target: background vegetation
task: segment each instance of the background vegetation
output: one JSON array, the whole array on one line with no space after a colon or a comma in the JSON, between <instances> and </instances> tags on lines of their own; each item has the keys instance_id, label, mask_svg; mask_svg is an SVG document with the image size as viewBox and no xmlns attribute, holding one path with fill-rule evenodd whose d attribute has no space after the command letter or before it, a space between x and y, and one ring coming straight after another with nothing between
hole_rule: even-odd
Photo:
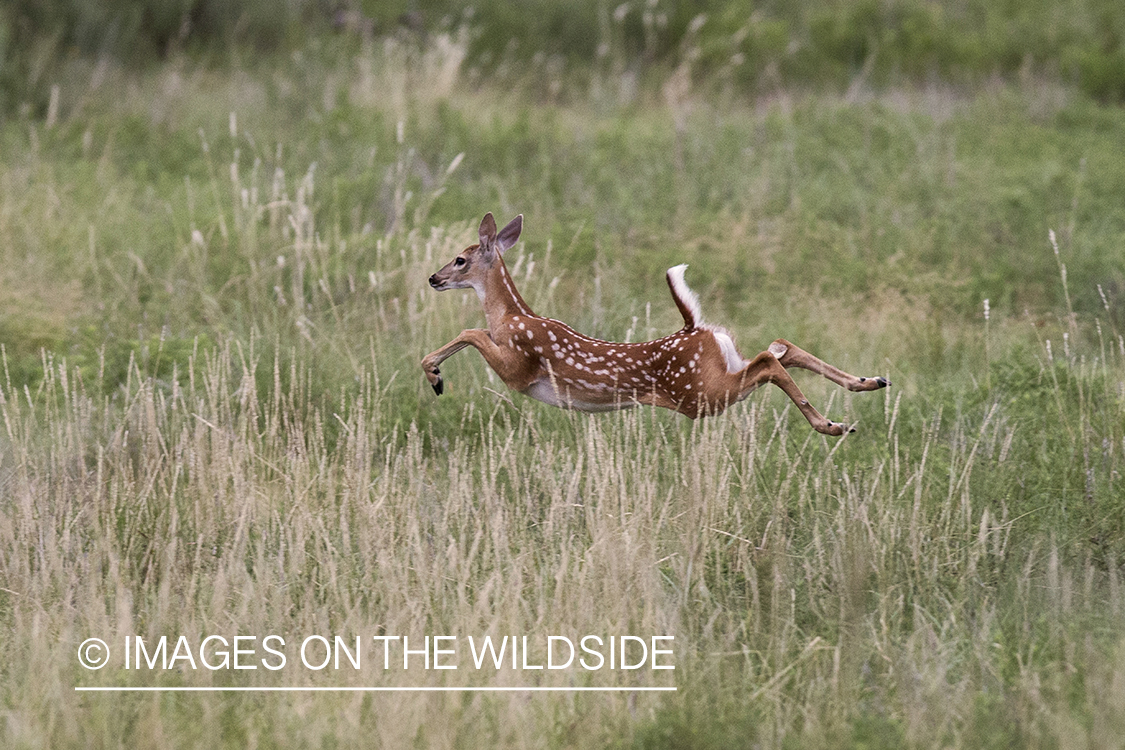
<instances>
[{"instance_id":1,"label":"background vegetation","mask_svg":"<svg viewBox=\"0 0 1125 750\"><path fill-rule=\"evenodd\" d=\"M59 61L77 55L107 56L134 65L145 65L186 51L220 59L234 47L251 54L287 49L334 30L370 38L409 37L424 45L435 36L455 29L467 33L466 65L477 74L502 75L518 70L523 78L529 65L540 73L525 82L541 85L541 78L597 79L609 72L637 75L689 65L700 82L756 94L782 86L844 86L858 81L891 84L942 81L976 85L997 77L1008 80L1044 75L1067 81L1100 101L1119 102L1125 99L1125 22L1115 0L985 2L978 0L838 0L810 5L771 1L751 4L719 0L688 3L650 0L610 3L603 0L525 0L468 4L446 0L231 0L115 0L94 4L73 0L14 0L0 10L0 60L6 69L1 81L6 108L23 103L44 109Z\"/></svg>"},{"instance_id":2,"label":"background vegetation","mask_svg":"<svg viewBox=\"0 0 1125 750\"><path fill-rule=\"evenodd\" d=\"M325 4L12 2L0 8L0 635L3 744L14 747L220 745L544 746L1115 747L1125 735L1125 515L1121 475L1125 454L1125 163L1122 159L1125 14L1113 3L839 2L814 6L639 3ZM525 235L507 259L531 307L596 336L637 341L678 327L662 271L684 261L709 319L729 326L749 356L780 335L855 373L889 375L893 389L854 397L807 377L800 384L829 417L858 423L859 433L834 442L813 434L778 392L761 392L720 419L696 423L656 410L596 416L562 413L507 392L472 352L446 362L447 395L435 399L417 367L421 355L482 320L475 296L430 291L424 279L470 241L483 211L525 215ZM85 637L266 633L675 634L675 695L76 695L75 684L403 684L401 673L269 674L86 672L73 659ZM527 674L504 673L498 684L526 684Z\"/></svg>"}]
</instances>

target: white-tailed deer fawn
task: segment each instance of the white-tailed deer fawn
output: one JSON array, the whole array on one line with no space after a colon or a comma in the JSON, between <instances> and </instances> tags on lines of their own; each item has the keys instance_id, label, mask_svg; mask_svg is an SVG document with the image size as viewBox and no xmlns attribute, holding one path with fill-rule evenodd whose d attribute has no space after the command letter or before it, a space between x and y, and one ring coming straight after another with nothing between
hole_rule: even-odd
<instances>
[{"instance_id":1,"label":"white-tailed deer fawn","mask_svg":"<svg viewBox=\"0 0 1125 750\"><path fill-rule=\"evenodd\" d=\"M483 304L489 328L465 330L449 343L424 357L421 365L436 394L443 394L443 382L438 365L468 345L476 348L509 388L545 403L584 411L609 411L645 404L673 409L691 418L718 414L765 383L777 384L792 400L814 429L828 435L842 435L848 428L825 418L807 401L785 368L796 366L816 373L851 391L874 391L891 385L884 377L857 377L841 371L780 338L752 360L742 359L726 329L703 323L698 299L684 281L685 264L668 269L667 278L675 302L684 319L685 327L670 336L642 343L614 343L586 337L560 322L534 314L517 291L501 257L516 242L522 230L522 214L498 232L492 213L487 213L479 226L479 244L468 247L428 280L435 290L473 287Z\"/></svg>"}]
</instances>

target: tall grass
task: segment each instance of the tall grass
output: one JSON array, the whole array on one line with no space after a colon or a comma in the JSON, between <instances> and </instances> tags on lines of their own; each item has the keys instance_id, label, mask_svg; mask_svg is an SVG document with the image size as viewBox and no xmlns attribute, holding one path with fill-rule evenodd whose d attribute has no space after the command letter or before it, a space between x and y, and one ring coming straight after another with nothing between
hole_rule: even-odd
<instances>
[{"instance_id":1,"label":"tall grass","mask_svg":"<svg viewBox=\"0 0 1125 750\"><path fill-rule=\"evenodd\" d=\"M117 399L95 397L73 369L49 359L36 392L8 384L0 394L5 506L0 542L4 573L6 735L11 746L164 741L180 744L353 742L373 738L388 747L421 735L429 741L599 745L609 737L651 745L730 741L746 732L764 742L844 743L872 731L887 745L940 746L1111 744L1120 736L1124 598L1120 582L1120 510L1101 540L1068 539L1089 509L1113 514L1123 453L1121 422L1095 413L1084 390L1122 387L1122 356L1114 353L1093 372L1064 362L1046 372L1045 398L1075 404L1052 415L1052 455L1097 455L1086 472L1087 486L1020 490L1046 446L1017 410L996 402L907 426L900 396L891 391L864 411L864 435L829 444L773 399L755 401L722 419L689 423L665 412L641 411L590 419L498 397L464 404L460 430L422 430L392 422L394 394L371 363L361 365L358 388L328 410L297 371L285 385L279 362L230 345L190 356L183 377L162 385L132 366ZM217 634L345 634L675 634L677 696L616 698L547 699L394 697L387 703L334 697L296 705L281 698L78 696L73 685L403 685L555 683L552 675L370 671L255 673L245 680L204 670L84 672L74 661L74 648L91 633L119 645L125 636ZM578 684L613 684L622 678L592 673ZM440 732L429 720L435 711L453 722ZM660 684L655 672L623 684Z\"/></svg>"}]
</instances>

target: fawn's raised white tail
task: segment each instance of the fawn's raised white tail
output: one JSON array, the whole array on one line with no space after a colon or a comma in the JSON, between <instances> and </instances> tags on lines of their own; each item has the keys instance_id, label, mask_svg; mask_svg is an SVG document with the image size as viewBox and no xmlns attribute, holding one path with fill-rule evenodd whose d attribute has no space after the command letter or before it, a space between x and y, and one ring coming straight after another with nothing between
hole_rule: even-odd
<instances>
[{"instance_id":1,"label":"fawn's raised white tail","mask_svg":"<svg viewBox=\"0 0 1125 750\"><path fill-rule=\"evenodd\" d=\"M428 280L433 289L474 288L483 303L488 329L469 329L421 360L425 375L439 396L444 388L439 364L468 345L476 348L509 388L548 404L585 411L609 411L645 404L672 409L692 418L720 413L765 383L777 384L792 400L814 429L827 435L842 435L849 428L824 418L805 398L785 368L796 367L810 370L851 391L874 391L891 385L884 377L857 377L841 371L780 338L750 361L742 358L727 330L703 323L698 299L684 281L685 264L668 269L667 278L675 302L684 319L685 327L670 336L642 343L616 343L586 337L558 321L536 315L519 295L501 255L517 241L522 228L522 214L498 231L492 213L486 214L479 227L479 244L468 247Z\"/></svg>"}]
</instances>

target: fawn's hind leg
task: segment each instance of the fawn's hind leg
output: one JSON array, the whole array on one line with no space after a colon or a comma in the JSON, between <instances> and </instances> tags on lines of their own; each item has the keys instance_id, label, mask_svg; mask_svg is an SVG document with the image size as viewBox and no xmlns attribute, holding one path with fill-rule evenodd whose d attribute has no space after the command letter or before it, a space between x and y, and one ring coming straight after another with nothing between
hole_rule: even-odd
<instances>
[{"instance_id":1,"label":"fawn's hind leg","mask_svg":"<svg viewBox=\"0 0 1125 750\"><path fill-rule=\"evenodd\" d=\"M771 383L779 387L793 402L812 427L820 433L832 436L839 436L850 430L848 426L829 420L810 404L770 346L772 351L761 352L740 372L729 377L737 379L737 386L726 394L735 396L730 402L742 400L752 391L766 383ZM712 403L723 403L721 393L710 394Z\"/></svg>"},{"instance_id":2,"label":"fawn's hind leg","mask_svg":"<svg viewBox=\"0 0 1125 750\"><path fill-rule=\"evenodd\" d=\"M778 339L769 346L769 352L774 355L784 368L797 367L814 372L851 391L861 392L878 390L890 386L890 381L883 377L858 377L845 372L825 362L783 339Z\"/></svg>"}]
</instances>

